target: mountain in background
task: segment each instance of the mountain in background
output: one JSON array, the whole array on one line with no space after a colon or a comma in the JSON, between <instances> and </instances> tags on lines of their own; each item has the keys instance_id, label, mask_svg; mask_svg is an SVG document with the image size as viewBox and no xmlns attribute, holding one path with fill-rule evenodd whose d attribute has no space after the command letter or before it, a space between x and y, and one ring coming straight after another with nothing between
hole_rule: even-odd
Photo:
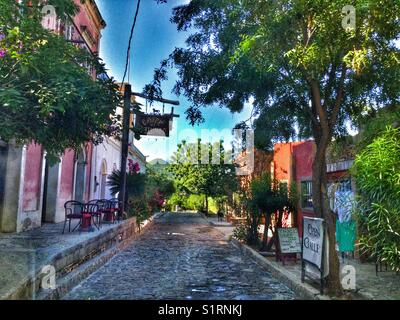
<instances>
[{"instance_id":1,"label":"mountain in background","mask_svg":"<svg viewBox=\"0 0 400 320\"><path fill-rule=\"evenodd\" d=\"M156 159L154 159L148 162L149 164L153 166L156 165L168 165L168 162L160 158Z\"/></svg>"}]
</instances>

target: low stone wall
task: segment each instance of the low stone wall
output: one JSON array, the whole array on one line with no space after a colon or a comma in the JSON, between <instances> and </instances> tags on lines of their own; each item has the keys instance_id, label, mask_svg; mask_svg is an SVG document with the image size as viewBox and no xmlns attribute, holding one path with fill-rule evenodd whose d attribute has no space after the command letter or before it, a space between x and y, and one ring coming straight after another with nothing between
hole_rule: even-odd
<instances>
[{"instance_id":1,"label":"low stone wall","mask_svg":"<svg viewBox=\"0 0 400 320\"><path fill-rule=\"evenodd\" d=\"M139 235L139 229L135 218L130 218L100 233L95 236L78 243L47 259L46 262L48 266L53 266L56 272L57 286L56 290L52 289L41 290L41 283L44 275L42 268L47 265L43 263L35 269L35 274L30 276L17 288L11 294L1 299L56 299L61 297L68 289L77 284L100 266L105 263L125 246L133 240ZM156 215L142 223L140 232L152 225L151 224ZM74 271L77 276L73 277ZM90 266L83 267L85 264Z\"/></svg>"}]
</instances>

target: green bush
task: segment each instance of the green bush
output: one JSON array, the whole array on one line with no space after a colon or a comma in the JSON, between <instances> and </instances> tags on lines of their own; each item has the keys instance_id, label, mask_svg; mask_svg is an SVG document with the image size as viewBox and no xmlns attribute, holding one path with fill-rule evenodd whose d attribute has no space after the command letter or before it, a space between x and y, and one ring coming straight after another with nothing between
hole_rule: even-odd
<instances>
[{"instance_id":1,"label":"green bush","mask_svg":"<svg viewBox=\"0 0 400 320\"><path fill-rule=\"evenodd\" d=\"M128 201L128 215L131 217L136 217L137 224L138 224L140 229L142 222L149 218L152 214L152 210L149 204L149 201L144 197L140 198L136 197L130 197Z\"/></svg>"},{"instance_id":2,"label":"green bush","mask_svg":"<svg viewBox=\"0 0 400 320\"><path fill-rule=\"evenodd\" d=\"M168 200L167 201L167 205L171 207L173 211L175 208L175 206L178 206L183 208L186 207L186 199L187 197L177 192L173 194L172 194Z\"/></svg>"},{"instance_id":3,"label":"green bush","mask_svg":"<svg viewBox=\"0 0 400 320\"><path fill-rule=\"evenodd\" d=\"M236 226L233 231L233 237L238 240L244 242L248 242L249 232L249 231L247 226L243 224L240 224Z\"/></svg>"},{"instance_id":4,"label":"green bush","mask_svg":"<svg viewBox=\"0 0 400 320\"><path fill-rule=\"evenodd\" d=\"M204 196L200 195L190 195L187 199L185 205L186 209L192 210L196 210L202 212L205 210L204 201Z\"/></svg>"},{"instance_id":5,"label":"green bush","mask_svg":"<svg viewBox=\"0 0 400 320\"><path fill-rule=\"evenodd\" d=\"M356 157L355 165L353 169L356 179L360 195L357 208L357 216L359 220L360 226L364 231L360 238L360 245L363 251L371 255L379 261L386 262L394 271L400 271L400 129L388 126L384 132L374 139L372 143L365 147L361 153Z\"/></svg>"}]
</instances>

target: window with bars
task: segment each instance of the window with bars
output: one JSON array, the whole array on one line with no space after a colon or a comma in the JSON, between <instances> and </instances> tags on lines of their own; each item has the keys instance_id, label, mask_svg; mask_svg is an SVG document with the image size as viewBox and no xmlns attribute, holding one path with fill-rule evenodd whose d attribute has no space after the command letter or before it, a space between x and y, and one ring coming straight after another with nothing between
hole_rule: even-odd
<instances>
[{"instance_id":1,"label":"window with bars","mask_svg":"<svg viewBox=\"0 0 400 320\"><path fill-rule=\"evenodd\" d=\"M313 208L312 197L312 181L302 181L301 184L301 207L304 208Z\"/></svg>"}]
</instances>

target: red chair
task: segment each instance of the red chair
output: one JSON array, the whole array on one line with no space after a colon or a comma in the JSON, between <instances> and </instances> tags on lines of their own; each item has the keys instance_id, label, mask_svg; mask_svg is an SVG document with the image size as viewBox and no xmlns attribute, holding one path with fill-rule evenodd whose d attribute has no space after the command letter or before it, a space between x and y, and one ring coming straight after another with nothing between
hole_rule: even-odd
<instances>
[{"instance_id":1,"label":"red chair","mask_svg":"<svg viewBox=\"0 0 400 320\"><path fill-rule=\"evenodd\" d=\"M72 231L74 231L77 227L81 225L83 216L82 214L83 208L84 210L84 205L80 202L72 200L73 201L68 201L64 204L65 214L65 219L62 234L64 234L67 221L69 225L68 231L71 232L71 221L75 219L75 220L79 220L79 222Z\"/></svg>"},{"instance_id":2,"label":"red chair","mask_svg":"<svg viewBox=\"0 0 400 320\"><path fill-rule=\"evenodd\" d=\"M109 202L110 200L112 210L114 213L114 221L118 221L122 220L121 206L121 202L117 199L110 199Z\"/></svg>"},{"instance_id":3,"label":"red chair","mask_svg":"<svg viewBox=\"0 0 400 320\"><path fill-rule=\"evenodd\" d=\"M104 198L104 206L102 210L103 214L104 212L103 222L111 223L115 223L118 212L118 204L116 204L116 200L117 202L119 201L115 199L105 200Z\"/></svg>"},{"instance_id":4,"label":"red chair","mask_svg":"<svg viewBox=\"0 0 400 320\"><path fill-rule=\"evenodd\" d=\"M99 225L96 224L93 218L97 216L100 213L98 204L89 202L83 205L82 217L80 230L85 229L89 231L93 231L92 225L92 221L93 221L93 225L99 230L100 229Z\"/></svg>"},{"instance_id":5,"label":"red chair","mask_svg":"<svg viewBox=\"0 0 400 320\"><path fill-rule=\"evenodd\" d=\"M102 217L104 213L104 209L108 208L107 207L107 200L103 200L95 199L97 200L92 200L87 203L90 204L94 204L98 206L97 211L98 212L92 212L93 216L97 218L97 225L99 229L101 226Z\"/></svg>"}]
</instances>

